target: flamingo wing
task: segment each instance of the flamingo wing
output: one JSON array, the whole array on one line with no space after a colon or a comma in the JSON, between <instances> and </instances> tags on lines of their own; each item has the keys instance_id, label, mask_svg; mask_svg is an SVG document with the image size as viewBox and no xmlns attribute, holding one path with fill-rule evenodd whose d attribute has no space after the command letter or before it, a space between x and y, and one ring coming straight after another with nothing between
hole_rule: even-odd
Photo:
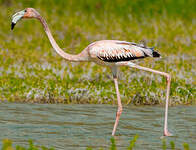
<instances>
[{"instance_id":1,"label":"flamingo wing","mask_svg":"<svg viewBox=\"0 0 196 150\"><path fill-rule=\"evenodd\" d=\"M157 52L152 48L145 47L144 45L139 45L134 43L123 41L110 40L106 40L104 41L99 41L93 44L91 48L91 50L97 58L98 58L103 61L110 62L128 61L136 59L139 59L147 57L160 57L160 54Z\"/></svg>"}]
</instances>

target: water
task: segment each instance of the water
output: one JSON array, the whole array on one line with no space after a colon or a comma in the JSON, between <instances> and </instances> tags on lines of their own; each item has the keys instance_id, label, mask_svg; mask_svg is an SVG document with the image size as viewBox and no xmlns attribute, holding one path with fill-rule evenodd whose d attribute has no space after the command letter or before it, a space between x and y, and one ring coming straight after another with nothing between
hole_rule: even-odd
<instances>
[{"instance_id":1,"label":"water","mask_svg":"<svg viewBox=\"0 0 196 150\"><path fill-rule=\"evenodd\" d=\"M111 134L115 118L116 106L106 105L85 105L41 104L26 104L4 103L0 103L0 140L7 138L12 139L15 144L26 145L28 144L28 139L32 139L37 144L55 148L56 149L66 149L70 150L79 149L86 149L86 147L92 147L95 149L101 148L108 149L110 146L110 142ZM143 149L156 150L162 148L162 142L160 138L163 132L163 120L164 108L160 106L126 106L120 119L115 138L118 149L125 149L129 145L129 141L137 134L139 134L135 149ZM178 107L169 107L169 129L173 134L175 136L166 138L168 145L170 141L174 141L177 147L181 149L184 142L187 142L191 148L196 148L196 106L178 106Z\"/></svg>"}]
</instances>

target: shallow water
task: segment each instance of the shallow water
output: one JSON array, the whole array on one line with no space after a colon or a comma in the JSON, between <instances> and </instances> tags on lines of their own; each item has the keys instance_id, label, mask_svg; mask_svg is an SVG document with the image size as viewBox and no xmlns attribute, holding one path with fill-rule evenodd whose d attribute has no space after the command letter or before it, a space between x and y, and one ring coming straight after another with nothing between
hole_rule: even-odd
<instances>
[{"instance_id":1,"label":"shallow water","mask_svg":"<svg viewBox=\"0 0 196 150\"><path fill-rule=\"evenodd\" d=\"M0 140L7 138L12 139L15 144L26 145L28 144L28 139L32 139L37 144L55 148L56 149L86 149L86 147L92 147L95 149L101 148L108 149L110 146L110 142L111 134L115 118L116 106L106 105L85 105L41 104L26 104L4 103L0 103ZM151 150L153 149L157 150L162 148L162 142L160 138L163 132L163 120L164 108L160 106L126 106L123 111L115 137L118 149L125 149L129 145L129 141L137 134L139 134L135 149L147 149ZM182 143L187 142L190 146L190 148L196 148L196 106L178 106L178 107L169 107L169 129L173 134L175 136L166 138L167 142L169 146L169 141L174 141L177 147L182 149Z\"/></svg>"}]
</instances>

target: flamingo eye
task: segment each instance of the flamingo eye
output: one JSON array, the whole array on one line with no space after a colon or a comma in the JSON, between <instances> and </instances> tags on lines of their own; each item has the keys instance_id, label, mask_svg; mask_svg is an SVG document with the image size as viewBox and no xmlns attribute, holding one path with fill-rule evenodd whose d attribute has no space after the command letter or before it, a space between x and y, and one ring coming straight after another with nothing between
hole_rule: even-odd
<instances>
[{"instance_id":1,"label":"flamingo eye","mask_svg":"<svg viewBox=\"0 0 196 150\"><path fill-rule=\"evenodd\" d=\"M26 8L24 11L25 12L27 12Z\"/></svg>"}]
</instances>

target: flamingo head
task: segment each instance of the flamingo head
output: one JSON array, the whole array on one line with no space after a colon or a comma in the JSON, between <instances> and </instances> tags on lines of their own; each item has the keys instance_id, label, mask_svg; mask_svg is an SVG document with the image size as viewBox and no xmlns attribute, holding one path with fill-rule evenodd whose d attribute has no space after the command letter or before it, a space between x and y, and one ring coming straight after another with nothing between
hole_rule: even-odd
<instances>
[{"instance_id":1,"label":"flamingo head","mask_svg":"<svg viewBox=\"0 0 196 150\"><path fill-rule=\"evenodd\" d=\"M38 17L39 13L33 8L27 8L23 10L14 14L12 17L11 29L13 30L15 25L16 25L17 22L23 18L34 18Z\"/></svg>"}]
</instances>

